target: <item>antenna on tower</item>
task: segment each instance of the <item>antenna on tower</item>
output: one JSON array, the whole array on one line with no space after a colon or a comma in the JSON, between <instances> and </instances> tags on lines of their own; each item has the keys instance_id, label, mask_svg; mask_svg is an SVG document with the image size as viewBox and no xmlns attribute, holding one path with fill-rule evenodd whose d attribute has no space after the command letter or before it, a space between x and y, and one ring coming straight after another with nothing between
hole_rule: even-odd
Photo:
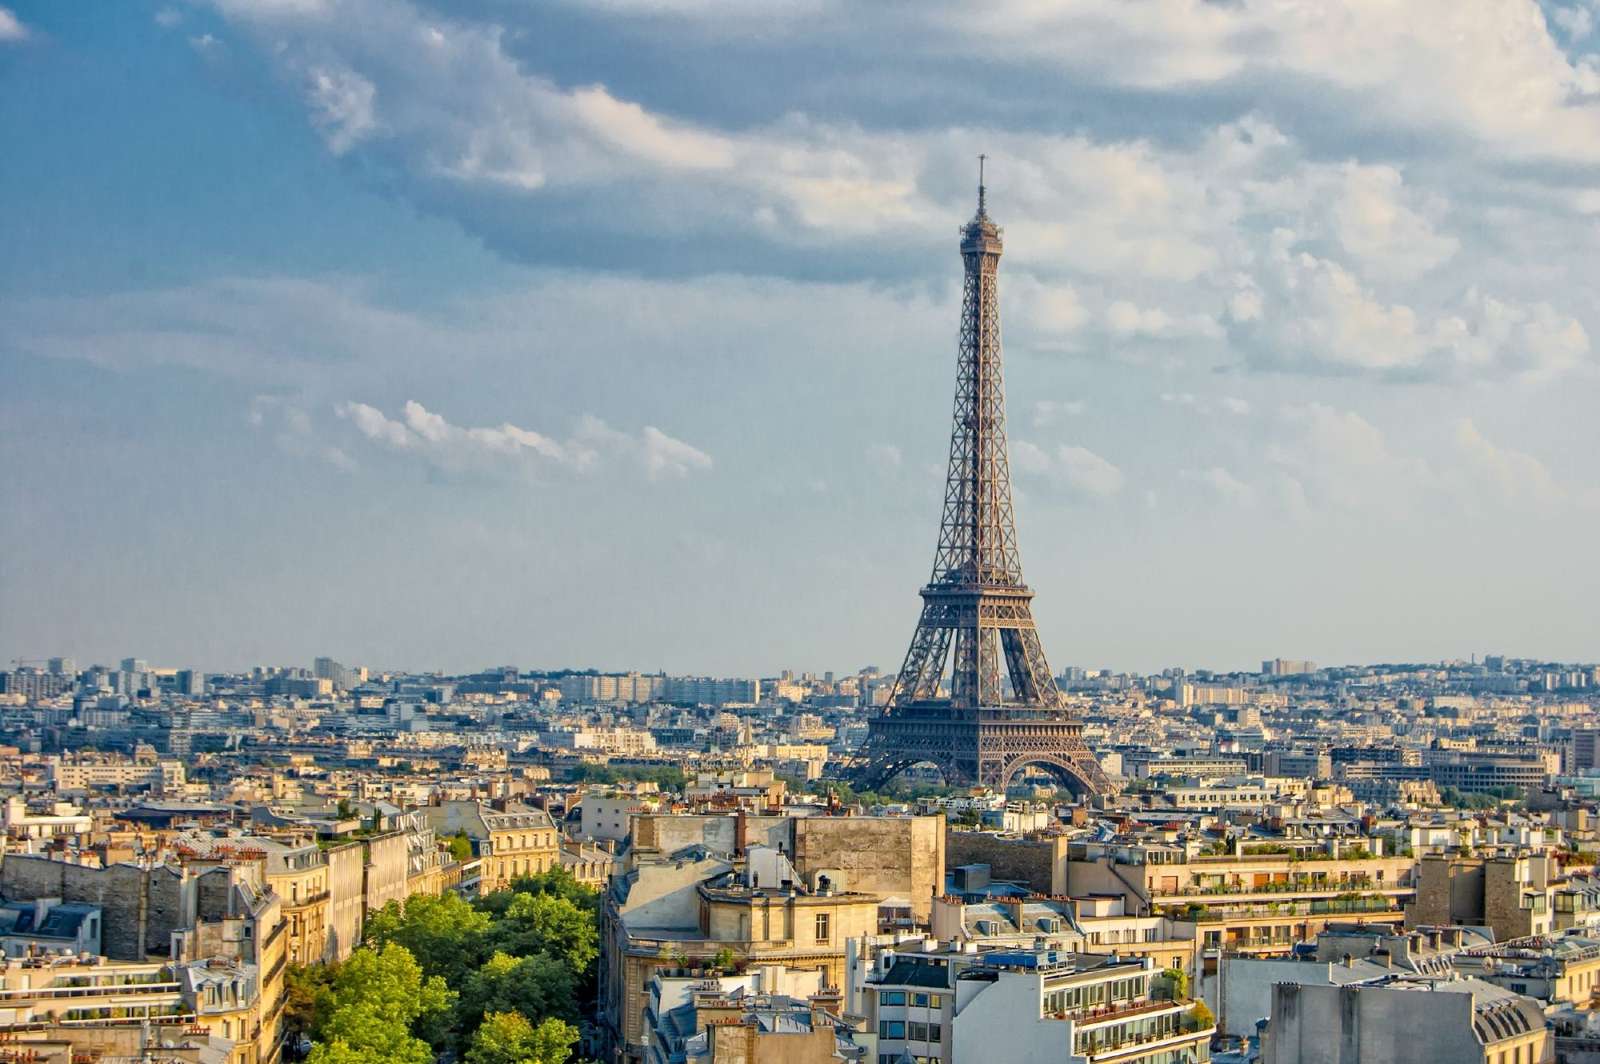
<instances>
[{"instance_id":1,"label":"antenna on tower","mask_svg":"<svg viewBox=\"0 0 1600 1064\"><path fill-rule=\"evenodd\" d=\"M986 154L982 154L978 155L979 163L978 204L978 212L981 216L985 212L986 200L986 190L984 182L984 169L986 158Z\"/></svg>"}]
</instances>

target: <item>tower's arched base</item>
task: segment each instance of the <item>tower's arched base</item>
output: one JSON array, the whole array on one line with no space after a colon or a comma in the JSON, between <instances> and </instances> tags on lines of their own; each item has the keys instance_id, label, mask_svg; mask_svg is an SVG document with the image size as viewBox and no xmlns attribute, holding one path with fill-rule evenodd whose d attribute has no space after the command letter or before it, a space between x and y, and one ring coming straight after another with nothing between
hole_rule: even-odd
<instances>
[{"instance_id":1,"label":"tower's arched base","mask_svg":"<svg viewBox=\"0 0 1600 1064\"><path fill-rule=\"evenodd\" d=\"M950 786L981 786L1002 793L1022 768L1031 765L1044 769L1077 796L1110 794L1116 791L1081 737L1081 723L1067 711L991 709L962 711L935 704L916 704L894 708L871 722L868 739L847 778L854 788L871 790L880 787L912 765L923 762L934 763Z\"/></svg>"}]
</instances>

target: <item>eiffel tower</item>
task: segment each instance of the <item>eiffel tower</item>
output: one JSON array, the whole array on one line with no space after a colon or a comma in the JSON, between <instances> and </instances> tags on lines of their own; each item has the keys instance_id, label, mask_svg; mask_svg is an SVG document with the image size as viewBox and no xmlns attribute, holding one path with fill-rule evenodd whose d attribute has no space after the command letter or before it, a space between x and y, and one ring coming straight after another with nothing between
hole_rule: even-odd
<instances>
[{"instance_id":1,"label":"eiffel tower","mask_svg":"<svg viewBox=\"0 0 1600 1064\"><path fill-rule=\"evenodd\" d=\"M953 428L942 519L931 579L921 591L922 613L884 713L870 721L869 738L854 760L850 775L856 786L877 787L915 763L932 762L951 785L983 785L1001 792L1023 766L1035 765L1078 794L1103 794L1114 790L1083 740L1081 722L1065 706L1046 660L1031 612L1032 593L1022 578L1009 477L997 279L1003 232L987 215L981 155L977 214L961 230L960 252L965 270Z\"/></svg>"}]
</instances>

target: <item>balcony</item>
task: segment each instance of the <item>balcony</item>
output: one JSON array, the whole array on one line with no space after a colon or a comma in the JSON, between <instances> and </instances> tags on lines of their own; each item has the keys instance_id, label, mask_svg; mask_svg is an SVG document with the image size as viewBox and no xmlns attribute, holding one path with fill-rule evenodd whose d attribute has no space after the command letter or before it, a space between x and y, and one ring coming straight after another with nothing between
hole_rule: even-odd
<instances>
[{"instance_id":1,"label":"balcony","mask_svg":"<svg viewBox=\"0 0 1600 1064\"><path fill-rule=\"evenodd\" d=\"M1379 913L1403 916L1404 911L1399 899L1387 897L1342 899L1335 898L1300 901L1277 902L1269 906L1233 905L1203 905L1192 903L1187 906L1168 906L1164 914L1172 919L1187 922L1204 923L1254 919L1271 919L1281 917Z\"/></svg>"},{"instance_id":2,"label":"balcony","mask_svg":"<svg viewBox=\"0 0 1600 1064\"><path fill-rule=\"evenodd\" d=\"M1136 1016L1151 1015L1167 1011L1188 1009L1192 1002L1165 1000L1138 1000L1088 1008L1064 1011L1055 1015L1076 1022L1080 1028L1105 1024Z\"/></svg>"}]
</instances>

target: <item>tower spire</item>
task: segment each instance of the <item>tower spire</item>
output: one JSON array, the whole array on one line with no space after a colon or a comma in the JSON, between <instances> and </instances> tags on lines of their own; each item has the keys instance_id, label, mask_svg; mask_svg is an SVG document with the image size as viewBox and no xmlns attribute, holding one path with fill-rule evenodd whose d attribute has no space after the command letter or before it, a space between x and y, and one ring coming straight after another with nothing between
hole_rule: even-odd
<instances>
[{"instance_id":1,"label":"tower spire","mask_svg":"<svg viewBox=\"0 0 1600 1064\"><path fill-rule=\"evenodd\" d=\"M984 168L987 155L980 153L978 157L979 163L978 204L978 213L980 217L986 215L986 189L984 181Z\"/></svg>"}]
</instances>

